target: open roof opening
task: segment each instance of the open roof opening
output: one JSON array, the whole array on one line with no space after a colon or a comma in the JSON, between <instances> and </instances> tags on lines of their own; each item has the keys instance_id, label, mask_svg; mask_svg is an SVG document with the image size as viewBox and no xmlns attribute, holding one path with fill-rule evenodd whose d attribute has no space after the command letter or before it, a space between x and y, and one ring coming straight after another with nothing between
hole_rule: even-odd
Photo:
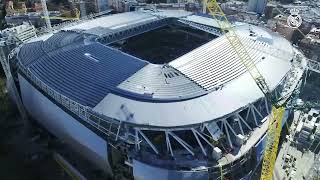
<instances>
[{"instance_id":1,"label":"open roof opening","mask_svg":"<svg viewBox=\"0 0 320 180\"><path fill-rule=\"evenodd\" d=\"M116 48L126 53L147 61L154 64L163 64L168 63L173 60L208 42L217 37L217 36L211 34L203 31L182 25L177 23L174 23L169 25L153 30L119 41L108 45L115 48Z\"/></svg>"}]
</instances>

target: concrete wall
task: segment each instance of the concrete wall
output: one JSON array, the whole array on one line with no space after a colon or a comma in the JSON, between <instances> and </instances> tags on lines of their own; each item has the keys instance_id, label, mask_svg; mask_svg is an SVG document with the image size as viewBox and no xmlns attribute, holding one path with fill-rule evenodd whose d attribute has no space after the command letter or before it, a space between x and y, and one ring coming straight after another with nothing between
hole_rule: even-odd
<instances>
[{"instance_id":1,"label":"concrete wall","mask_svg":"<svg viewBox=\"0 0 320 180\"><path fill-rule=\"evenodd\" d=\"M72 147L73 149L81 154L100 168L107 173L111 174L111 169L108 160L107 146L107 142L87 128L75 119L53 103L47 98L43 95L34 87L23 77L19 74L19 80L21 91L22 100L25 107L28 113L37 121L50 132L60 139L61 139Z\"/></svg>"}]
</instances>

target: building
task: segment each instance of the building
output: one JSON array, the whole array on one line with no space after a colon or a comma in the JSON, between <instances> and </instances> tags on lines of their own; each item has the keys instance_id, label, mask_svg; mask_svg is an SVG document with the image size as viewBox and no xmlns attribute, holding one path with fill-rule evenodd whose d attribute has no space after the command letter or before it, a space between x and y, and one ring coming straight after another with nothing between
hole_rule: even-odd
<instances>
[{"instance_id":1,"label":"building","mask_svg":"<svg viewBox=\"0 0 320 180\"><path fill-rule=\"evenodd\" d=\"M320 28L319 28L313 27L310 32L305 38L300 41L299 46L303 51L308 58L311 59L315 60L320 61Z\"/></svg>"},{"instance_id":2,"label":"building","mask_svg":"<svg viewBox=\"0 0 320 180\"><path fill-rule=\"evenodd\" d=\"M307 114L304 114L302 121L299 122L296 129L295 139L297 143L297 147L300 149L309 149L315 152L315 151L319 150L317 146L319 145L320 139L320 129L317 124L320 121L319 110L315 109L312 108Z\"/></svg>"},{"instance_id":3,"label":"building","mask_svg":"<svg viewBox=\"0 0 320 180\"><path fill-rule=\"evenodd\" d=\"M275 22L276 20L276 32L277 32L283 36L288 40L291 41L292 38L294 33L295 29L291 28L288 24L287 21L287 17L280 14L275 17L274 18Z\"/></svg>"},{"instance_id":4,"label":"building","mask_svg":"<svg viewBox=\"0 0 320 180\"><path fill-rule=\"evenodd\" d=\"M86 14L93 13L98 13L104 11L106 11L109 7L108 0L92 0L94 1L90 0L75 0L72 2L79 3L80 3L80 6L84 6L82 7L79 8L85 9L83 7L85 7L86 11Z\"/></svg>"},{"instance_id":5,"label":"building","mask_svg":"<svg viewBox=\"0 0 320 180\"><path fill-rule=\"evenodd\" d=\"M27 13L27 8L25 2L19 2L17 3L17 7L14 7L14 5L13 1L7 1L6 6L6 11L8 15L13 15L17 13L23 13L21 14L25 13L23 14Z\"/></svg>"},{"instance_id":6,"label":"building","mask_svg":"<svg viewBox=\"0 0 320 180\"><path fill-rule=\"evenodd\" d=\"M221 174L226 178L247 178L261 162L265 144L271 106L233 50L226 37L222 35L215 21L208 17L196 15L186 11L168 10L141 10L87 20L65 28L58 32L38 37L19 47L9 62L19 69L15 75L23 103L28 113L52 134L61 139L101 169L110 174L123 170L134 179L220 179ZM243 23L237 23L235 28L248 52L267 81L273 93L286 100L298 86L306 68L305 59L285 38L261 28ZM292 109L287 108L283 116L284 125Z\"/></svg>"},{"instance_id":7,"label":"building","mask_svg":"<svg viewBox=\"0 0 320 180\"><path fill-rule=\"evenodd\" d=\"M260 14L264 14L265 9L267 4L267 0L249 0L248 3L248 11L254 12Z\"/></svg>"},{"instance_id":8,"label":"building","mask_svg":"<svg viewBox=\"0 0 320 180\"><path fill-rule=\"evenodd\" d=\"M21 25L10 28L7 28L1 31L1 41L4 41L9 42L14 44L18 43L18 44L27 42L28 41L33 38L37 37L36 32L36 30L34 26L26 22Z\"/></svg>"},{"instance_id":9,"label":"building","mask_svg":"<svg viewBox=\"0 0 320 180\"><path fill-rule=\"evenodd\" d=\"M25 22L29 23L29 22L36 27L42 27L46 25L45 20L45 19L42 13L36 12L30 12L26 13L16 13L13 15L7 15L5 16L5 20L8 25L14 26L18 26L24 23ZM61 15L62 14L58 11L50 11L49 14L50 17L56 17ZM57 18L57 19L52 18L51 20L50 20L52 24L57 24L62 22L65 21L65 20Z\"/></svg>"},{"instance_id":10,"label":"building","mask_svg":"<svg viewBox=\"0 0 320 180\"><path fill-rule=\"evenodd\" d=\"M108 0L108 6L117 12L126 12L135 10L135 7L138 6L138 2L135 0ZM148 5L144 4L140 6L145 7Z\"/></svg>"},{"instance_id":11,"label":"building","mask_svg":"<svg viewBox=\"0 0 320 180\"><path fill-rule=\"evenodd\" d=\"M43 10L42 4L40 3L34 3L34 4L33 8L35 12L41 13Z\"/></svg>"},{"instance_id":12,"label":"building","mask_svg":"<svg viewBox=\"0 0 320 180\"><path fill-rule=\"evenodd\" d=\"M108 0L96 0L96 4L98 11L99 12L106 11L108 8Z\"/></svg>"}]
</instances>

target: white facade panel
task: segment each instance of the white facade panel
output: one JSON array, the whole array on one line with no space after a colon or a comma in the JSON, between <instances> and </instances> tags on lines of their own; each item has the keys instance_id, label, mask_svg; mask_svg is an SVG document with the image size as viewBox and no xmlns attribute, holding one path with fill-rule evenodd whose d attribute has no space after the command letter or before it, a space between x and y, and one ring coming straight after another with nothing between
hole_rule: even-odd
<instances>
[{"instance_id":1,"label":"white facade panel","mask_svg":"<svg viewBox=\"0 0 320 180\"><path fill-rule=\"evenodd\" d=\"M42 94L25 79L19 74L19 79L23 104L30 115L50 132L70 145L76 151L83 155L107 173L111 172L110 166L108 162L107 142L87 128L52 102Z\"/></svg>"}]
</instances>

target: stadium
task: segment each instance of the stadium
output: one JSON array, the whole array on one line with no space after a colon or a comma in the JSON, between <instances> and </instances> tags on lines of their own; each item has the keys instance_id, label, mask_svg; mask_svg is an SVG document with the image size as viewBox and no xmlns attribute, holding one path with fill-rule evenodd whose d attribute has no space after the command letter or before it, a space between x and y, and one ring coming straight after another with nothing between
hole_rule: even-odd
<instances>
[{"instance_id":1,"label":"stadium","mask_svg":"<svg viewBox=\"0 0 320 180\"><path fill-rule=\"evenodd\" d=\"M20 46L10 60L12 68L16 68L15 74L23 103L29 115L55 136L64 141L106 173L112 175L119 166L136 179L220 179L221 175L230 179L248 178L260 163L265 145L271 106L234 51L227 39L221 32L216 22L210 16L175 10L140 10L91 19L83 20L65 27L59 31L38 37ZM306 62L303 55L298 51L284 38L263 28L243 23L234 22L234 27L242 42L259 70L270 86L275 96L284 101L291 101L295 90L298 89L306 68ZM284 114L282 123L285 123L292 110L289 106Z\"/></svg>"}]
</instances>

